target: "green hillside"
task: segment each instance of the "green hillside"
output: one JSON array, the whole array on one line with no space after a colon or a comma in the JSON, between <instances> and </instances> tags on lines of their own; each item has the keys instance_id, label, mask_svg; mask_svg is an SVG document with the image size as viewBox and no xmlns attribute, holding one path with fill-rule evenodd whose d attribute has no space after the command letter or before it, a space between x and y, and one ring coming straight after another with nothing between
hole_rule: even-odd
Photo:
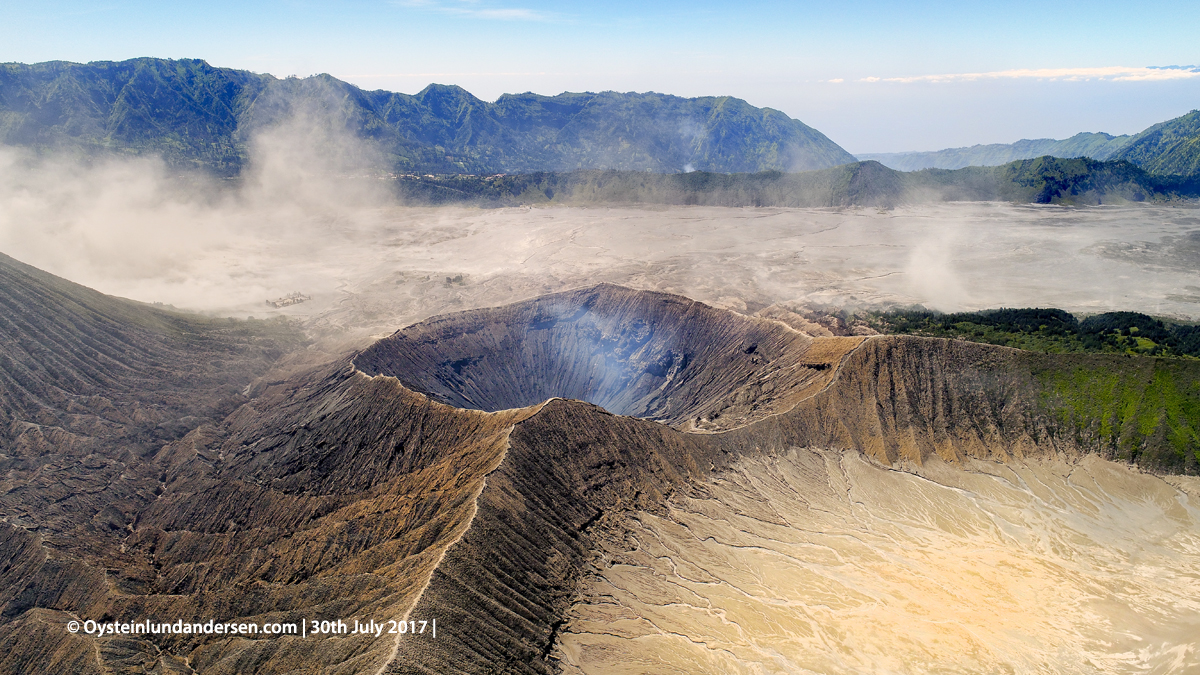
<instances>
[{"instance_id":1,"label":"green hillside","mask_svg":"<svg viewBox=\"0 0 1200 675\"><path fill-rule=\"evenodd\" d=\"M0 64L0 143L88 154L105 152L161 154L172 166L196 166L235 175L247 159L247 145L255 132L300 114L328 121L372 143L393 170L429 173L503 173L592 169L676 172L691 168L716 172L797 171L826 168L855 160L821 133L773 109L755 107L733 97L684 98L656 93L566 93L550 97L529 93L503 96L494 103L482 101L460 87L434 84L414 95L382 91L366 91L327 75L287 79L212 66L201 60L168 60L145 58L121 62Z\"/></svg>"},{"instance_id":2,"label":"green hillside","mask_svg":"<svg viewBox=\"0 0 1200 675\"><path fill-rule=\"evenodd\" d=\"M1040 139L1019 141L1012 144L980 145L929 152L860 154L859 160L874 160L896 170L913 171L930 168L955 169L976 166L999 166L1018 160L1050 156L1058 158L1089 158L1097 160L1125 160L1151 174L1166 176L1200 176L1200 111L1193 111L1186 115L1154 125L1134 136L1113 136L1102 133L1081 133L1064 140Z\"/></svg>"},{"instance_id":3,"label":"green hillside","mask_svg":"<svg viewBox=\"0 0 1200 675\"><path fill-rule=\"evenodd\" d=\"M922 176L931 184L941 186L947 198L973 200L1001 199L1006 201L1089 205L1107 203L1139 202L1168 196L1170 188L1134 165L1124 161L1098 161L1086 158L1067 159L1045 156L1039 158L1016 161L997 167L974 167L953 171L929 170L912 174L919 180Z\"/></svg>"},{"instance_id":4,"label":"green hillside","mask_svg":"<svg viewBox=\"0 0 1200 675\"><path fill-rule=\"evenodd\" d=\"M947 338L1005 346L1033 352L1024 356L1032 367L1033 391L1040 407L1059 425L1058 431L1100 450L1101 454L1161 470L1196 473L1200 453L1200 326L1165 321L1135 312L1110 312L1079 319L1066 311L1050 308L1002 309L946 314L920 309L899 309L861 314L868 324L881 332Z\"/></svg>"},{"instance_id":5,"label":"green hillside","mask_svg":"<svg viewBox=\"0 0 1200 675\"><path fill-rule=\"evenodd\" d=\"M1153 126L1133 137L1117 157L1133 162L1153 174L1192 176L1200 174L1200 110L1194 110L1188 114Z\"/></svg>"},{"instance_id":6,"label":"green hillside","mask_svg":"<svg viewBox=\"0 0 1200 675\"><path fill-rule=\"evenodd\" d=\"M883 312L866 312L863 317L868 324L881 332L951 338L1004 346L1045 353L1101 353L1200 358L1200 327L1191 323L1173 323L1135 312L1110 312L1089 316L1081 320L1069 313L1056 308L1002 308L974 312L944 313L923 309L894 309Z\"/></svg>"}]
</instances>

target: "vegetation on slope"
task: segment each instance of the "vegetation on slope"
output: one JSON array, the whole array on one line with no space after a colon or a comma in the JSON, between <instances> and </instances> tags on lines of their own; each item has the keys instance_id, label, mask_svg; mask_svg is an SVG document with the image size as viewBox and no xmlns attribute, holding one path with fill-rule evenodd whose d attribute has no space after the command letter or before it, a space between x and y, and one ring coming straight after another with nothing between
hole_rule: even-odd
<instances>
[{"instance_id":1,"label":"vegetation on slope","mask_svg":"<svg viewBox=\"0 0 1200 675\"><path fill-rule=\"evenodd\" d=\"M1156 124L1133 136L1113 136L1103 133L1081 133L1064 140L1040 139L1019 141L1012 144L992 144L927 152L860 154L858 159L878 161L891 168L904 171L914 171L927 168L956 169L971 166L998 166L1018 160L1047 156L1059 158L1088 158L1096 160L1125 160L1147 172L1161 176L1195 176L1200 174L1200 111L1192 111L1186 115Z\"/></svg>"},{"instance_id":2,"label":"vegetation on slope","mask_svg":"<svg viewBox=\"0 0 1200 675\"><path fill-rule=\"evenodd\" d=\"M1080 446L1096 448L1105 456L1168 472L1197 474L1200 470L1200 363L1194 360L1131 358L1114 361L1111 357L1089 356L1070 357L1041 356L1034 359L1033 375L1039 388L1038 403L1057 423L1060 430L1073 434Z\"/></svg>"},{"instance_id":3,"label":"vegetation on slope","mask_svg":"<svg viewBox=\"0 0 1200 675\"><path fill-rule=\"evenodd\" d=\"M1002 309L946 314L923 309L894 310L868 313L865 319L871 327L881 332L951 338L1053 354L1078 353L1103 353L1200 358L1200 326L1184 323L1171 323L1136 312L1113 312L1090 316L1081 321L1063 310L1034 308Z\"/></svg>"},{"instance_id":4,"label":"vegetation on slope","mask_svg":"<svg viewBox=\"0 0 1200 675\"><path fill-rule=\"evenodd\" d=\"M235 176L247 161L250 141L257 132L300 115L368 141L392 171L427 174L474 174L607 169L672 173L693 169L713 172L810 171L854 162L854 158L819 132L779 112L730 97L685 98L655 93L566 93L555 96L507 94L490 104L455 86L431 84L416 95L364 90L327 75L285 78L211 66L202 60L141 58L121 62L0 64L0 143L76 153L159 154L175 167L197 167ZM1085 132L1064 140L1039 139L921 153L863 155L899 170L957 169L969 166L1013 166L1022 161L1046 162L1045 157L1124 160L1151 175L1184 177L1200 174L1200 110L1156 125L1133 137ZM957 175L951 181L957 190L978 191L971 181ZM1101 173L1129 173L1112 165ZM916 183L945 182L926 176ZM1068 175L1081 171L1060 163ZM1082 172L1094 173L1095 163Z\"/></svg>"},{"instance_id":5,"label":"vegetation on slope","mask_svg":"<svg viewBox=\"0 0 1200 675\"><path fill-rule=\"evenodd\" d=\"M881 332L947 338L1023 349L1017 370L1010 364L1000 368L1007 374L1028 368L1029 384L1019 385L1044 417L1045 432L1069 446L1089 449L1112 459L1128 461L1151 470L1195 474L1200 470L1200 325L1166 322L1137 312L1113 312L1090 316L1081 321L1068 312L1051 308L1004 309L946 314L917 309L867 313L862 319Z\"/></svg>"},{"instance_id":6,"label":"vegetation on slope","mask_svg":"<svg viewBox=\"0 0 1200 675\"><path fill-rule=\"evenodd\" d=\"M1133 137L1117 156L1121 159L1131 161L1149 172L1164 175L1194 176L1200 173L1200 110L1194 110L1188 114L1153 126Z\"/></svg>"},{"instance_id":7,"label":"vegetation on slope","mask_svg":"<svg viewBox=\"0 0 1200 675\"><path fill-rule=\"evenodd\" d=\"M414 95L363 90L327 75L289 79L214 67L201 60L143 59L120 62L0 64L0 143L87 156L108 153L161 155L171 167L203 169L236 176L248 160L250 145L258 133L299 117L320 125L335 141L346 136L365 140L379 170L400 175L397 190L409 200L425 203L529 204L543 201L575 203L639 202L669 204L793 206L885 206L924 201L991 200L1060 204L1105 204L1195 197L1200 190L1200 111L1157 125L1132 138L1083 133L1062 141L1043 140L942 151L935 165L989 164L1037 152L1045 154L994 166L898 172L874 161L858 162L822 134L783 114L729 97L684 98L654 93L566 93L550 97L529 93L503 96L493 103L481 101L460 87L434 84ZM1115 156L1111 162L1049 155Z\"/></svg>"}]
</instances>

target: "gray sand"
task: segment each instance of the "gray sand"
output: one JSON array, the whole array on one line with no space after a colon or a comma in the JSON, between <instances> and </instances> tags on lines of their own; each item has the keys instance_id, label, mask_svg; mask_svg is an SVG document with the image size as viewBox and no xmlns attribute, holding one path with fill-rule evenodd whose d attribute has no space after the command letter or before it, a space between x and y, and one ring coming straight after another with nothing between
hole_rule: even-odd
<instances>
[{"instance_id":1,"label":"gray sand","mask_svg":"<svg viewBox=\"0 0 1200 675\"><path fill-rule=\"evenodd\" d=\"M1083 313L1128 309L1188 318L1200 318L1200 209L1156 206L1074 208L990 203L958 203L894 209L662 208L367 208L280 223L255 221L210 236L166 238L158 247L142 251L139 229L100 232L109 250L138 249L136 266L118 256L62 256L53 227L7 244L6 253L112 294L206 312L261 317L279 314L306 318L313 326L360 341L443 311L505 303L538 294L605 281L681 294L743 312L774 303L794 301L852 307L918 303L946 311L995 307L1052 306ZM312 302L279 310L267 308L264 301L298 290L313 296Z\"/></svg>"}]
</instances>

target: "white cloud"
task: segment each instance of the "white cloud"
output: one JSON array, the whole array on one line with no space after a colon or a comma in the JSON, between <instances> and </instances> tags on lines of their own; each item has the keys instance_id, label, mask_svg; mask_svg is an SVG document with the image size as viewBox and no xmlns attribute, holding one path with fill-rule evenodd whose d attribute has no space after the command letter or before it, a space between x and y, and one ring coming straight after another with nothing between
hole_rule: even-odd
<instances>
[{"instance_id":1,"label":"white cloud","mask_svg":"<svg viewBox=\"0 0 1200 675\"><path fill-rule=\"evenodd\" d=\"M547 18L543 13L528 9L522 8L482 9L471 9L451 8L449 11L453 13L480 18L500 19L509 20L522 20L543 21Z\"/></svg>"},{"instance_id":2,"label":"white cloud","mask_svg":"<svg viewBox=\"0 0 1200 675\"><path fill-rule=\"evenodd\" d=\"M1019 69L972 73L958 73L886 78L876 77L860 78L860 82L939 83L965 82L992 79L1031 79L1073 81L1099 80L1104 81L1158 81L1186 79L1200 77L1200 68L1191 66L1136 67L1112 66L1110 67Z\"/></svg>"},{"instance_id":3,"label":"white cloud","mask_svg":"<svg viewBox=\"0 0 1200 675\"><path fill-rule=\"evenodd\" d=\"M543 12L525 8L513 8L481 7L476 0L459 0L455 2L443 2L439 0L394 0L394 5L458 16L473 18L518 21L548 21L551 17Z\"/></svg>"}]
</instances>

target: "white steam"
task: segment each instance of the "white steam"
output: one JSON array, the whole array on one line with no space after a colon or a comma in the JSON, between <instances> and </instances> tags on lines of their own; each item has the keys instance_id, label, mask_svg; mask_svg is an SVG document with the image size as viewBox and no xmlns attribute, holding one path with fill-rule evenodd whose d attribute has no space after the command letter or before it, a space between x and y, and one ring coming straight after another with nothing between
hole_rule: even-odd
<instances>
[{"instance_id":1,"label":"white steam","mask_svg":"<svg viewBox=\"0 0 1200 675\"><path fill-rule=\"evenodd\" d=\"M112 294L200 309L216 309L254 304L315 281L255 259L260 252L303 247L315 258L332 236L344 238L372 219L372 214L390 202L384 182L368 179L381 165L381 159L370 147L328 119L299 113L283 123L262 129L249 143L250 157L241 181L225 181L199 173L175 173L158 158L103 158L90 162L59 156L40 157L21 149L0 146L0 252L69 279Z\"/></svg>"},{"instance_id":2,"label":"white steam","mask_svg":"<svg viewBox=\"0 0 1200 675\"><path fill-rule=\"evenodd\" d=\"M910 284L910 294L927 307L944 311L953 311L970 305L970 299L964 287L956 256L959 243L958 228L953 224L947 223L931 238L913 248L905 273Z\"/></svg>"},{"instance_id":3,"label":"white steam","mask_svg":"<svg viewBox=\"0 0 1200 675\"><path fill-rule=\"evenodd\" d=\"M304 318L323 335L364 341L437 313L500 304L603 281L669 292L749 313L772 304L794 302L854 308L919 303L945 311L1037 306L1087 312L1145 308L1185 317L1200 317L1200 294L1181 290L1196 286L1194 259L1165 243L1197 229L1192 209L1162 206L1078 209L986 203L945 203L892 209L672 208L655 207L517 208L410 207L395 202L390 182L378 179L383 160L336 115L291 113L286 123L265 126L251 139L249 164L237 182L179 174L155 159L109 159L89 164L0 147L0 252L105 293L232 316L285 314ZM297 290L313 298L301 305L274 310L263 303Z\"/></svg>"}]
</instances>

